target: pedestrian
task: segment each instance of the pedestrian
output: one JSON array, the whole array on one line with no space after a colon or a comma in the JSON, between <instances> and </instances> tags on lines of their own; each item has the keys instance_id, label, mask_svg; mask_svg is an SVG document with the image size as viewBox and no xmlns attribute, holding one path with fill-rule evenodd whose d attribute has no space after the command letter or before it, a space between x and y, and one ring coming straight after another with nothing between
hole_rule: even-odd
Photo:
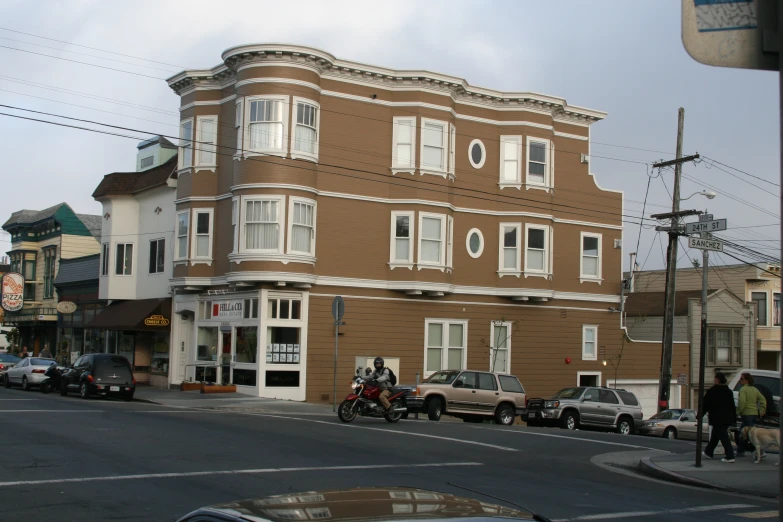
<instances>
[{"instance_id":1,"label":"pedestrian","mask_svg":"<svg viewBox=\"0 0 783 522\"><path fill-rule=\"evenodd\" d=\"M51 359L52 355L48 347L48 344L45 344L44 347L39 354L39 357L43 358L47 358Z\"/></svg>"},{"instance_id":2,"label":"pedestrian","mask_svg":"<svg viewBox=\"0 0 783 522\"><path fill-rule=\"evenodd\" d=\"M713 386L705 393L703 404L709 418L709 423L712 427L709 441L703 453L708 458L712 459L719 440L725 451L725 456L721 462L735 463L734 451L729 438L728 427L736 425L734 400L732 391L727 386L727 380L724 374L720 372L716 372Z\"/></svg>"},{"instance_id":3,"label":"pedestrian","mask_svg":"<svg viewBox=\"0 0 783 522\"><path fill-rule=\"evenodd\" d=\"M741 423L739 433L741 434L744 427L756 425L760 417L763 417L766 412L767 404L766 398L754 385L754 377L749 373L742 373L739 381L741 385L739 392L739 399L736 413L741 419ZM751 451L755 451L750 442L742 438L738 435L736 440L737 444L737 456L744 456L746 448ZM767 455L762 451L762 458Z\"/></svg>"},{"instance_id":4,"label":"pedestrian","mask_svg":"<svg viewBox=\"0 0 783 522\"><path fill-rule=\"evenodd\" d=\"M20 355L21 358L24 358L29 357L27 346L23 346L22 351Z\"/></svg>"}]
</instances>

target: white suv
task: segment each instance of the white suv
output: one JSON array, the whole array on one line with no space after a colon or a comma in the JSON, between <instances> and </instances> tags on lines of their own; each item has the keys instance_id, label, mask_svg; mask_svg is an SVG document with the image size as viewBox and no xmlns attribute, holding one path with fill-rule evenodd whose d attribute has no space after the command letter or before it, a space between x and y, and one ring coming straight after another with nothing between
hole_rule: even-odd
<instances>
[{"instance_id":1,"label":"white suv","mask_svg":"<svg viewBox=\"0 0 783 522\"><path fill-rule=\"evenodd\" d=\"M767 412L763 422L779 425L780 421L780 393L781 385L780 374L776 371L753 369L742 369L737 372L732 380L729 384L730 389L733 390L735 405L738 405L739 395L739 391L741 387L739 380L743 373L748 373L752 375L754 379L754 384L769 402L769 396L772 396L772 404L767 404Z\"/></svg>"}]
</instances>

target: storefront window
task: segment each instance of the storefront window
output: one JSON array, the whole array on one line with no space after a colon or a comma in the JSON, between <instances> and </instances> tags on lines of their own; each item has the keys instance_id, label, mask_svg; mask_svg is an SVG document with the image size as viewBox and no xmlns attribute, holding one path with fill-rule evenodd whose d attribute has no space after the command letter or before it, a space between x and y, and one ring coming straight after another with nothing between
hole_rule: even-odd
<instances>
[{"instance_id":1,"label":"storefront window","mask_svg":"<svg viewBox=\"0 0 783 522\"><path fill-rule=\"evenodd\" d=\"M217 362L218 330L216 327L198 327L197 349L196 360L199 361L208 361Z\"/></svg>"},{"instance_id":2,"label":"storefront window","mask_svg":"<svg viewBox=\"0 0 783 522\"><path fill-rule=\"evenodd\" d=\"M273 298L268 300L268 318L273 319L288 319L297 320L301 319L301 300L295 299Z\"/></svg>"},{"instance_id":3,"label":"storefront window","mask_svg":"<svg viewBox=\"0 0 783 522\"><path fill-rule=\"evenodd\" d=\"M135 370L143 371L149 368L135 368L136 361L134 355L134 331L124 331L118 334L117 350L117 354L126 358Z\"/></svg>"},{"instance_id":4,"label":"storefront window","mask_svg":"<svg viewBox=\"0 0 783 522\"><path fill-rule=\"evenodd\" d=\"M241 386L256 386L257 382L257 371L255 370L233 368L233 384Z\"/></svg>"},{"instance_id":5,"label":"storefront window","mask_svg":"<svg viewBox=\"0 0 783 522\"><path fill-rule=\"evenodd\" d=\"M257 363L258 341L258 327L236 327L236 358L235 362L240 363Z\"/></svg>"},{"instance_id":6,"label":"storefront window","mask_svg":"<svg viewBox=\"0 0 783 522\"><path fill-rule=\"evenodd\" d=\"M300 364L300 337L301 329L297 327L267 327L266 360L267 364Z\"/></svg>"},{"instance_id":7,"label":"storefront window","mask_svg":"<svg viewBox=\"0 0 783 522\"><path fill-rule=\"evenodd\" d=\"M104 337L105 331L96 329L90 329L86 331L84 349L83 354L100 353L105 353L105 341Z\"/></svg>"},{"instance_id":8,"label":"storefront window","mask_svg":"<svg viewBox=\"0 0 783 522\"><path fill-rule=\"evenodd\" d=\"M107 353L117 354L117 340L118 332L114 330L108 330L107 334L106 354Z\"/></svg>"},{"instance_id":9,"label":"storefront window","mask_svg":"<svg viewBox=\"0 0 783 522\"><path fill-rule=\"evenodd\" d=\"M157 373L168 374L169 364L169 332L153 332L153 343L151 371Z\"/></svg>"}]
</instances>

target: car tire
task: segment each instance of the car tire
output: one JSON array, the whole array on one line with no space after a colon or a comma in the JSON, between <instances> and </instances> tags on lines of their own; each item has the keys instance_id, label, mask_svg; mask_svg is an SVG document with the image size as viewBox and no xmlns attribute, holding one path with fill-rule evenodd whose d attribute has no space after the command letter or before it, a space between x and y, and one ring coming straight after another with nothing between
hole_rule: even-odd
<instances>
[{"instance_id":1,"label":"car tire","mask_svg":"<svg viewBox=\"0 0 783 522\"><path fill-rule=\"evenodd\" d=\"M501 425L508 426L513 425L515 418L515 412L513 406L506 404L502 404L496 409L495 416L495 422Z\"/></svg>"},{"instance_id":2,"label":"car tire","mask_svg":"<svg viewBox=\"0 0 783 522\"><path fill-rule=\"evenodd\" d=\"M443 401L439 398L434 398L430 400L428 407L428 417L430 421L439 421L443 412Z\"/></svg>"},{"instance_id":3,"label":"car tire","mask_svg":"<svg viewBox=\"0 0 783 522\"><path fill-rule=\"evenodd\" d=\"M619 434L625 435L629 435L633 434L633 421L628 417L621 417L618 421L616 431Z\"/></svg>"},{"instance_id":4,"label":"car tire","mask_svg":"<svg viewBox=\"0 0 783 522\"><path fill-rule=\"evenodd\" d=\"M22 381L22 389L25 391L30 391L30 386L26 376L23 376Z\"/></svg>"},{"instance_id":5,"label":"car tire","mask_svg":"<svg viewBox=\"0 0 783 522\"><path fill-rule=\"evenodd\" d=\"M572 430L576 430L579 426L579 422L578 415L574 412L569 411L563 414L560 421L561 427L563 429Z\"/></svg>"},{"instance_id":6,"label":"car tire","mask_svg":"<svg viewBox=\"0 0 783 522\"><path fill-rule=\"evenodd\" d=\"M672 439L672 440L677 439L677 430L673 427L669 427L667 428L666 428L663 434L663 438Z\"/></svg>"},{"instance_id":7,"label":"car tire","mask_svg":"<svg viewBox=\"0 0 783 522\"><path fill-rule=\"evenodd\" d=\"M10 379L6 374L4 377L4 386L9 389L11 388L11 383Z\"/></svg>"},{"instance_id":8,"label":"car tire","mask_svg":"<svg viewBox=\"0 0 783 522\"><path fill-rule=\"evenodd\" d=\"M123 396L123 401L128 402L132 402L133 400L134 395L132 392Z\"/></svg>"},{"instance_id":9,"label":"car tire","mask_svg":"<svg viewBox=\"0 0 783 522\"><path fill-rule=\"evenodd\" d=\"M88 386L86 382L82 382L80 388L80 397L83 399L89 399L89 390Z\"/></svg>"},{"instance_id":10,"label":"car tire","mask_svg":"<svg viewBox=\"0 0 783 522\"><path fill-rule=\"evenodd\" d=\"M63 396L67 396L68 392L67 384L64 382L61 383L60 391L60 395Z\"/></svg>"}]
</instances>

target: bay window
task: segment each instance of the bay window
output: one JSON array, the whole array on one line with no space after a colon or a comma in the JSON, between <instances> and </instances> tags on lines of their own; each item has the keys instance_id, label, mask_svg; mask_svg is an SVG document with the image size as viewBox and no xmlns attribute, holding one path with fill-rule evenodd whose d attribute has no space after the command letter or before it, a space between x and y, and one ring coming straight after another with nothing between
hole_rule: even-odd
<instances>
[{"instance_id":1,"label":"bay window","mask_svg":"<svg viewBox=\"0 0 783 522\"><path fill-rule=\"evenodd\" d=\"M580 279L583 282L587 280L600 280L602 271L601 268L602 234L581 232L581 239Z\"/></svg>"},{"instance_id":2,"label":"bay window","mask_svg":"<svg viewBox=\"0 0 783 522\"><path fill-rule=\"evenodd\" d=\"M109 255L110 247L109 243L102 243L101 264L101 276L107 276L109 272ZM12 271L14 271L12 266Z\"/></svg>"},{"instance_id":3,"label":"bay window","mask_svg":"<svg viewBox=\"0 0 783 522\"><path fill-rule=\"evenodd\" d=\"M742 328L714 327L708 328L707 340L708 364L725 364L737 366L742 365Z\"/></svg>"},{"instance_id":4,"label":"bay window","mask_svg":"<svg viewBox=\"0 0 783 522\"><path fill-rule=\"evenodd\" d=\"M412 269L413 261L413 253L414 229L412 225L414 218L414 212L391 212L391 226L390 265L393 269L396 266L404 266Z\"/></svg>"},{"instance_id":5,"label":"bay window","mask_svg":"<svg viewBox=\"0 0 783 522\"><path fill-rule=\"evenodd\" d=\"M525 276L532 275L549 275L551 271L550 268L551 261L550 256L550 245L551 227L527 224L525 224Z\"/></svg>"},{"instance_id":6,"label":"bay window","mask_svg":"<svg viewBox=\"0 0 783 522\"><path fill-rule=\"evenodd\" d=\"M421 118L421 150L420 171L423 173L445 174L447 171L446 159L448 130L446 122Z\"/></svg>"},{"instance_id":7,"label":"bay window","mask_svg":"<svg viewBox=\"0 0 783 522\"><path fill-rule=\"evenodd\" d=\"M127 276L132 275L133 261L133 243L117 243L116 248L116 258L115 275Z\"/></svg>"},{"instance_id":8,"label":"bay window","mask_svg":"<svg viewBox=\"0 0 783 522\"><path fill-rule=\"evenodd\" d=\"M194 237L191 246L191 259L212 260L212 254L213 220L214 213L213 209L193 209L193 221L192 225L194 232Z\"/></svg>"},{"instance_id":9,"label":"bay window","mask_svg":"<svg viewBox=\"0 0 783 522\"><path fill-rule=\"evenodd\" d=\"M414 173L416 156L415 151L416 129L416 117L393 117L393 139L392 162L392 169L393 173L404 172Z\"/></svg>"},{"instance_id":10,"label":"bay window","mask_svg":"<svg viewBox=\"0 0 783 522\"><path fill-rule=\"evenodd\" d=\"M236 140L236 144L237 152L241 152L243 148L243 99L238 99L235 105L235 120Z\"/></svg>"},{"instance_id":11,"label":"bay window","mask_svg":"<svg viewBox=\"0 0 783 522\"><path fill-rule=\"evenodd\" d=\"M530 187L537 188L535 187L551 188L553 184L552 173L553 145L551 141L537 138L527 137L527 169L526 184Z\"/></svg>"},{"instance_id":12,"label":"bay window","mask_svg":"<svg viewBox=\"0 0 783 522\"><path fill-rule=\"evenodd\" d=\"M244 198L243 241L242 245L244 251L262 251L282 253L282 239L281 235L282 213L282 207L285 198L279 197L274 199L268 198L254 198Z\"/></svg>"},{"instance_id":13,"label":"bay window","mask_svg":"<svg viewBox=\"0 0 783 522\"><path fill-rule=\"evenodd\" d=\"M44 256L44 298L52 298L54 295L54 288L56 252L56 247L48 247L43 250Z\"/></svg>"},{"instance_id":14,"label":"bay window","mask_svg":"<svg viewBox=\"0 0 783 522\"><path fill-rule=\"evenodd\" d=\"M465 367L467 351L467 321L442 319L425 319L425 364L424 373L426 377L439 370L460 370Z\"/></svg>"},{"instance_id":15,"label":"bay window","mask_svg":"<svg viewBox=\"0 0 783 522\"><path fill-rule=\"evenodd\" d=\"M500 186L515 186L519 188L521 184L521 174L522 136L500 136Z\"/></svg>"},{"instance_id":16,"label":"bay window","mask_svg":"<svg viewBox=\"0 0 783 522\"><path fill-rule=\"evenodd\" d=\"M190 211L186 210L177 213L177 228L176 226L177 243L176 258L179 260L184 260L188 258L189 221Z\"/></svg>"},{"instance_id":17,"label":"bay window","mask_svg":"<svg viewBox=\"0 0 783 522\"><path fill-rule=\"evenodd\" d=\"M164 272L165 250L165 239L155 239L150 241L149 260L149 274L156 274Z\"/></svg>"},{"instance_id":18,"label":"bay window","mask_svg":"<svg viewBox=\"0 0 783 522\"><path fill-rule=\"evenodd\" d=\"M317 161L318 155L318 135L319 125L318 104L309 100L305 100L294 97L293 104L296 108L292 118L292 124L294 127L294 141L292 149L292 157L302 157L312 159Z\"/></svg>"},{"instance_id":19,"label":"bay window","mask_svg":"<svg viewBox=\"0 0 783 522\"><path fill-rule=\"evenodd\" d=\"M288 254L303 254L313 256L315 255L315 232L316 204L313 200L291 197L289 205L289 233Z\"/></svg>"},{"instance_id":20,"label":"bay window","mask_svg":"<svg viewBox=\"0 0 783 522\"><path fill-rule=\"evenodd\" d=\"M188 168L192 166L193 162L193 118L181 122L180 131L179 163L179 168Z\"/></svg>"},{"instance_id":21,"label":"bay window","mask_svg":"<svg viewBox=\"0 0 783 522\"><path fill-rule=\"evenodd\" d=\"M445 255L444 240L446 236L446 216L441 214L435 214L419 212L419 248L418 262L419 268L430 266L438 268L444 268L445 262Z\"/></svg>"},{"instance_id":22,"label":"bay window","mask_svg":"<svg viewBox=\"0 0 783 522\"><path fill-rule=\"evenodd\" d=\"M287 145L287 128L286 121L288 97L284 96L266 97L262 99L248 99L249 111L248 125L249 143L249 150L265 152L270 151L286 154Z\"/></svg>"},{"instance_id":23,"label":"bay window","mask_svg":"<svg viewBox=\"0 0 783 522\"><path fill-rule=\"evenodd\" d=\"M781 326L781 293L773 293L773 307L772 314L773 326Z\"/></svg>"},{"instance_id":24,"label":"bay window","mask_svg":"<svg viewBox=\"0 0 783 522\"><path fill-rule=\"evenodd\" d=\"M239 198L235 197L232 200L232 233L233 243L232 252L238 252L238 233L239 225L238 227L239 215Z\"/></svg>"},{"instance_id":25,"label":"bay window","mask_svg":"<svg viewBox=\"0 0 783 522\"><path fill-rule=\"evenodd\" d=\"M752 301L757 304L757 326L768 326L768 315L767 304L768 296L767 292L752 292L751 295Z\"/></svg>"},{"instance_id":26,"label":"bay window","mask_svg":"<svg viewBox=\"0 0 783 522\"><path fill-rule=\"evenodd\" d=\"M520 247L521 241L521 223L500 223L499 260L499 275L509 274L518 276L521 271L521 251Z\"/></svg>"},{"instance_id":27,"label":"bay window","mask_svg":"<svg viewBox=\"0 0 783 522\"><path fill-rule=\"evenodd\" d=\"M214 116L197 116L197 128L198 134L197 147L198 151L196 167L209 167L214 171L217 159L216 152L217 138L218 118L215 114Z\"/></svg>"}]
</instances>

